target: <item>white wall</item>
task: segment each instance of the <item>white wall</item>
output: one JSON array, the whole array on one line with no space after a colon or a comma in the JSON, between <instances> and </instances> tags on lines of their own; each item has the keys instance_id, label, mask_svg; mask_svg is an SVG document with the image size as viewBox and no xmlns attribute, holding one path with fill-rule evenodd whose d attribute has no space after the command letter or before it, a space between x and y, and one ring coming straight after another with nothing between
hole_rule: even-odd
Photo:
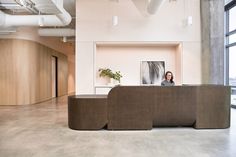
<instances>
[{"instance_id":1,"label":"white wall","mask_svg":"<svg viewBox=\"0 0 236 157\"><path fill-rule=\"evenodd\" d=\"M93 52L94 48L93 46L93 42L80 42L76 45L78 50L79 47L80 52L79 50L76 54L76 93L78 90L80 94L86 94L93 93L94 91L94 79L93 75L94 71L94 56Z\"/></svg>"},{"instance_id":2,"label":"white wall","mask_svg":"<svg viewBox=\"0 0 236 157\"><path fill-rule=\"evenodd\" d=\"M203 83L201 81L201 46L199 42L184 42L183 47L182 61L183 80L183 84L199 84Z\"/></svg>"},{"instance_id":3,"label":"white wall","mask_svg":"<svg viewBox=\"0 0 236 157\"><path fill-rule=\"evenodd\" d=\"M167 0L164 3L155 15L147 17L144 16L140 13L131 0L119 0L119 4L113 1L103 0L77 0L76 8L77 22L76 21L77 29L76 35L77 39L76 60L76 94L85 93L93 93L94 81L87 81L90 80L94 80L95 75L94 71L95 65L93 61L95 56L94 42L120 42L127 42L170 42L174 41L183 43L181 49L183 51L181 56L182 60L181 66L183 67L181 73L182 79L182 83L186 83L197 84L201 83L201 53L200 46L201 48L200 25L200 0L179 0L171 2ZM119 24L115 27L112 26L112 15L117 15L119 19ZM188 16L192 16L193 22L192 26L186 26L186 21ZM84 74L88 69L91 73ZM90 44L84 44L85 42Z\"/></svg>"}]
</instances>

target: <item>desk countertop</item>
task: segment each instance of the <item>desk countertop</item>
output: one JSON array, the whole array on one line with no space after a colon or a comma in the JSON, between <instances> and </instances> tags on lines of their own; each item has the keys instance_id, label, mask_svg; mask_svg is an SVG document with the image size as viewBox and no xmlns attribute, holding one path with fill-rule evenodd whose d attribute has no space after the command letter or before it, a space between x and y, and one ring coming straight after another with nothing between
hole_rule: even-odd
<instances>
[{"instance_id":1,"label":"desk countertop","mask_svg":"<svg viewBox=\"0 0 236 157\"><path fill-rule=\"evenodd\" d=\"M99 94L100 95L96 94L87 94L85 95L73 95L68 97L70 100L70 98L75 99L91 98L89 99L97 98L107 98L107 95L101 94L103 95Z\"/></svg>"}]
</instances>

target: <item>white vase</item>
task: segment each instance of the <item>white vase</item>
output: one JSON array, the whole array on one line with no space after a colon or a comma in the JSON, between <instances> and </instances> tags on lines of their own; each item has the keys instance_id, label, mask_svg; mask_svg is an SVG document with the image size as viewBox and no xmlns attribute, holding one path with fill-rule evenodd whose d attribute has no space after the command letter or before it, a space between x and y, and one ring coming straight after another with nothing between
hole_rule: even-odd
<instances>
[{"instance_id":1,"label":"white vase","mask_svg":"<svg viewBox=\"0 0 236 157\"><path fill-rule=\"evenodd\" d=\"M119 81L112 78L110 78L107 84L108 85L112 86L120 84Z\"/></svg>"},{"instance_id":2,"label":"white vase","mask_svg":"<svg viewBox=\"0 0 236 157\"><path fill-rule=\"evenodd\" d=\"M107 85L113 85L113 78L109 78L108 81Z\"/></svg>"},{"instance_id":3,"label":"white vase","mask_svg":"<svg viewBox=\"0 0 236 157\"><path fill-rule=\"evenodd\" d=\"M116 85L120 84L121 83L117 80L113 79L113 84Z\"/></svg>"}]
</instances>

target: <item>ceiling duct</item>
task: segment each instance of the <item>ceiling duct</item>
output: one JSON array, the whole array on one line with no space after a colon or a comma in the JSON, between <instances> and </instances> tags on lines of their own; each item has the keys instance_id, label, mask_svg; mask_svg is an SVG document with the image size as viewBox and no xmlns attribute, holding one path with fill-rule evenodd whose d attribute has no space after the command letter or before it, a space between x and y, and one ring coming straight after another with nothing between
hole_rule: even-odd
<instances>
[{"instance_id":1,"label":"ceiling duct","mask_svg":"<svg viewBox=\"0 0 236 157\"><path fill-rule=\"evenodd\" d=\"M136 7L141 13L141 14L146 15L152 15L156 13L159 8L163 3L166 0L132 0Z\"/></svg>"},{"instance_id":2,"label":"ceiling duct","mask_svg":"<svg viewBox=\"0 0 236 157\"><path fill-rule=\"evenodd\" d=\"M66 28L42 28L44 29L39 29L38 32L39 35L42 36L47 36L62 37L60 36L66 37L70 37L75 36L75 31L74 29Z\"/></svg>"},{"instance_id":3,"label":"ceiling duct","mask_svg":"<svg viewBox=\"0 0 236 157\"><path fill-rule=\"evenodd\" d=\"M164 1L165 0L150 0L147 6L147 12L150 14L155 14L156 12Z\"/></svg>"},{"instance_id":4,"label":"ceiling duct","mask_svg":"<svg viewBox=\"0 0 236 157\"><path fill-rule=\"evenodd\" d=\"M24 8L30 12L34 14L38 14L39 12L34 6L36 5L30 0L15 0L15 2L23 8Z\"/></svg>"},{"instance_id":5,"label":"ceiling duct","mask_svg":"<svg viewBox=\"0 0 236 157\"><path fill-rule=\"evenodd\" d=\"M4 35L14 33L16 32L16 29L14 28L9 27L11 28L0 29L0 35Z\"/></svg>"},{"instance_id":6,"label":"ceiling duct","mask_svg":"<svg viewBox=\"0 0 236 157\"><path fill-rule=\"evenodd\" d=\"M34 3L34 7L42 14L59 14L63 12L61 11L63 8L63 0L30 0Z\"/></svg>"},{"instance_id":7,"label":"ceiling duct","mask_svg":"<svg viewBox=\"0 0 236 157\"><path fill-rule=\"evenodd\" d=\"M70 15L63 7L63 0L56 0L58 1L52 0L33 0L31 1L35 3L35 8L37 8L40 12L40 13L44 14L55 13L52 15L10 15L0 11L0 27L19 26L65 26L69 24L70 24L71 20L72 19ZM52 8L47 12L46 13L42 6L46 7L47 6L51 6L47 8Z\"/></svg>"},{"instance_id":8,"label":"ceiling duct","mask_svg":"<svg viewBox=\"0 0 236 157\"><path fill-rule=\"evenodd\" d=\"M11 9L18 8L21 6L19 4L13 3L1 3L0 1L0 9Z\"/></svg>"}]
</instances>

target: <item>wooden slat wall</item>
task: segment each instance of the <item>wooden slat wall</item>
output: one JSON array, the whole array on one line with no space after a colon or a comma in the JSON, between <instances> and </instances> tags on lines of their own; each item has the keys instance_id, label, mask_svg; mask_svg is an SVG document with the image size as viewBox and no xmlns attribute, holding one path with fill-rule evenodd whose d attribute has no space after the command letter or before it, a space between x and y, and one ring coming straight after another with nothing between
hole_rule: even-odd
<instances>
[{"instance_id":1,"label":"wooden slat wall","mask_svg":"<svg viewBox=\"0 0 236 157\"><path fill-rule=\"evenodd\" d=\"M67 93L68 89L68 67L67 60L64 58L60 57L59 59L58 57L58 86L59 84L58 89L58 96L66 95L68 92Z\"/></svg>"},{"instance_id":2,"label":"wooden slat wall","mask_svg":"<svg viewBox=\"0 0 236 157\"><path fill-rule=\"evenodd\" d=\"M12 39L0 39L0 105L16 105L31 104L43 101L51 98L51 55L58 57L58 96L67 94L67 89L68 81L67 83L68 72L67 57L64 55L58 52L33 41L22 40Z\"/></svg>"}]
</instances>

